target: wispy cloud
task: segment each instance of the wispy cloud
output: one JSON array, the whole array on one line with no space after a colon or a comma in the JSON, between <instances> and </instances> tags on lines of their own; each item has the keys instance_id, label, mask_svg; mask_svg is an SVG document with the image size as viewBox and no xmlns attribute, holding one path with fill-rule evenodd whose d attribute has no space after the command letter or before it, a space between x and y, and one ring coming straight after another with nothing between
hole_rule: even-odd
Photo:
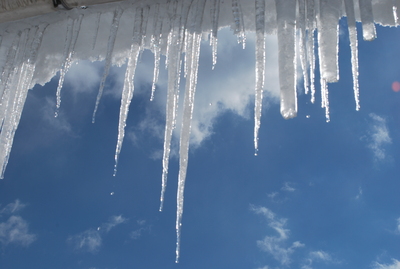
<instances>
[{"instance_id":1,"label":"wispy cloud","mask_svg":"<svg viewBox=\"0 0 400 269\"><path fill-rule=\"evenodd\" d=\"M22 203L17 199L14 203L11 203L7 205L0 210L0 217L3 217L5 215L9 215L8 220L0 223L0 242L3 246L7 246L9 244L21 245L27 247L36 240L37 236L29 232L29 226L27 222L21 216L13 215L25 207L26 205Z\"/></svg>"},{"instance_id":2,"label":"wispy cloud","mask_svg":"<svg viewBox=\"0 0 400 269\"><path fill-rule=\"evenodd\" d=\"M102 225L102 228L107 232L108 232L113 228L118 225L123 223L127 220L121 215L117 216L114 216L110 218L109 222L106 223Z\"/></svg>"},{"instance_id":3,"label":"wispy cloud","mask_svg":"<svg viewBox=\"0 0 400 269\"><path fill-rule=\"evenodd\" d=\"M288 182L285 182L284 186L281 188L281 190L290 192L294 192L296 189L290 185L292 184Z\"/></svg>"},{"instance_id":4,"label":"wispy cloud","mask_svg":"<svg viewBox=\"0 0 400 269\"><path fill-rule=\"evenodd\" d=\"M374 262L373 267L375 269L400 269L400 261L396 260L397 259L392 259L392 263L390 264L382 264L378 262Z\"/></svg>"},{"instance_id":5,"label":"wispy cloud","mask_svg":"<svg viewBox=\"0 0 400 269\"><path fill-rule=\"evenodd\" d=\"M361 187L359 187L359 191L355 198L357 200L359 200L361 197L363 193L363 191Z\"/></svg>"},{"instance_id":6,"label":"wispy cloud","mask_svg":"<svg viewBox=\"0 0 400 269\"><path fill-rule=\"evenodd\" d=\"M287 241L289 237L290 230L286 228L286 224L287 220L282 218L278 218L272 211L265 207L251 205L250 210L256 213L265 217L268 221L268 225L278 233L278 236L267 236L262 240L258 240L257 244L260 249L270 254L283 265L289 265L291 261L290 256L295 250L297 248L306 246L298 241L293 242L290 247L285 247Z\"/></svg>"},{"instance_id":7,"label":"wispy cloud","mask_svg":"<svg viewBox=\"0 0 400 269\"><path fill-rule=\"evenodd\" d=\"M302 265L301 269L310 269L314 268L311 266L316 262L327 264L335 262L336 264L337 262L333 260L332 255L324 251L320 250L317 251L312 251L308 254L308 258L306 260L304 265Z\"/></svg>"},{"instance_id":8,"label":"wispy cloud","mask_svg":"<svg viewBox=\"0 0 400 269\"><path fill-rule=\"evenodd\" d=\"M324 251L320 250L316 251L314 251L310 252L310 256L313 260L328 261L332 261L332 259L331 255Z\"/></svg>"},{"instance_id":9,"label":"wispy cloud","mask_svg":"<svg viewBox=\"0 0 400 269\"><path fill-rule=\"evenodd\" d=\"M27 205L22 203L21 204L20 200L16 199L14 203L7 204L5 207L0 210L0 217L3 214L13 214L19 211L25 207Z\"/></svg>"},{"instance_id":10,"label":"wispy cloud","mask_svg":"<svg viewBox=\"0 0 400 269\"><path fill-rule=\"evenodd\" d=\"M384 118L377 115L373 113L368 114L372 120L371 127L370 125L369 142L368 146L374 154L376 160L384 160L386 156L385 149L385 145L392 143L392 142L386 122Z\"/></svg>"},{"instance_id":11,"label":"wispy cloud","mask_svg":"<svg viewBox=\"0 0 400 269\"><path fill-rule=\"evenodd\" d=\"M112 229L116 226L126 221L126 218L122 217L122 215L117 216L112 216L109 221L103 224L96 229L91 228L83 232L73 236L70 236L67 240L67 242L73 245L76 250L85 251L95 253L99 251L102 245L102 239L103 235L108 233Z\"/></svg>"},{"instance_id":12,"label":"wispy cloud","mask_svg":"<svg viewBox=\"0 0 400 269\"><path fill-rule=\"evenodd\" d=\"M67 241L70 243L72 243L77 250L85 251L89 252L94 253L98 252L102 244L102 239L101 234L99 230L89 229L79 234L69 237Z\"/></svg>"},{"instance_id":13,"label":"wispy cloud","mask_svg":"<svg viewBox=\"0 0 400 269\"><path fill-rule=\"evenodd\" d=\"M135 240L139 239L142 235L144 231L150 230L151 226L147 225L145 220L138 220L137 223L140 227L141 226L140 228L133 231L129 234L132 239Z\"/></svg>"}]
</instances>

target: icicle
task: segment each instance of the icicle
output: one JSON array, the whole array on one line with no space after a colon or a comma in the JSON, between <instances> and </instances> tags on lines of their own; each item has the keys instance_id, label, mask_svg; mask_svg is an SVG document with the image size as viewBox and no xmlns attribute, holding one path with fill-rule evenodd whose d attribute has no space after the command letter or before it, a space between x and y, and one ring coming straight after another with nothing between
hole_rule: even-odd
<instances>
[{"instance_id":1,"label":"icicle","mask_svg":"<svg viewBox=\"0 0 400 269\"><path fill-rule=\"evenodd\" d=\"M162 182L160 200L160 206L159 211L163 210L164 197L167 184L168 169L170 152L170 148L173 130L174 130L176 122L176 118L178 107L179 89L181 69L181 56L183 37L182 33L183 29L181 25L185 23L189 12L190 2L189 5L182 6L182 17L175 17L174 19L173 26L168 36L167 53L167 58L166 62L168 70L168 85L166 111L166 124L164 136L163 155L163 159L162 164L163 168L162 175ZM174 11L178 10L173 6Z\"/></svg>"},{"instance_id":2,"label":"icicle","mask_svg":"<svg viewBox=\"0 0 400 269\"><path fill-rule=\"evenodd\" d=\"M0 93L1 103L3 103L4 99L6 85L9 80L9 78L13 69L15 65L15 57L19 47L18 46L21 36L21 32L20 32L14 37L13 42L8 51L6 61L3 70L1 74ZM1 120L4 114L0 113Z\"/></svg>"},{"instance_id":3,"label":"icicle","mask_svg":"<svg viewBox=\"0 0 400 269\"><path fill-rule=\"evenodd\" d=\"M157 3L154 17L153 34L151 39L154 55L154 65L153 78L151 94L150 100L153 101L155 92L156 84L158 81L161 53L161 43L162 29L164 16L159 15L159 8L160 4L158 4Z\"/></svg>"},{"instance_id":4,"label":"icicle","mask_svg":"<svg viewBox=\"0 0 400 269\"><path fill-rule=\"evenodd\" d=\"M194 104L194 99L197 83L197 78L200 52L201 36L202 36L201 27L205 5L205 1L199 0L197 2L196 8L193 12L194 20L193 18L192 30L188 29L194 33L189 33L190 36L188 40L191 42L187 44L189 57L188 58L188 64L190 67L186 84L183 108L182 124L180 136L179 167L177 196L176 229L177 236L176 249L176 263L179 263L180 251L180 242L182 221L184 197L184 190L188 161L188 157L192 117Z\"/></svg>"},{"instance_id":5,"label":"icicle","mask_svg":"<svg viewBox=\"0 0 400 269\"><path fill-rule=\"evenodd\" d=\"M298 0L298 4L299 14L298 18L296 22L296 28L299 29L299 41L295 43L300 45L299 46L300 59L303 75L305 93L307 94L308 92L308 87L309 83L308 82L307 65L306 61L307 57L306 52L306 27L305 23L306 15L306 11L305 0Z\"/></svg>"},{"instance_id":6,"label":"icicle","mask_svg":"<svg viewBox=\"0 0 400 269\"><path fill-rule=\"evenodd\" d=\"M95 48L96 43L99 31L100 21L100 20L102 13L99 12L96 16L95 25L96 25L96 29L94 33L92 46L92 50L96 49Z\"/></svg>"},{"instance_id":7,"label":"icicle","mask_svg":"<svg viewBox=\"0 0 400 269\"><path fill-rule=\"evenodd\" d=\"M296 4L295 0L282 1L276 0L278 32L279 60L279 70L280 92L280 110L282 115L286 120L297 116L297 111L296 77L295 52L295 26Z\"/></svg>"},{"instance_id":8,"label":"icicle","mask_svg":"<svg viewBox=\"0 0 400 269\"><path fill-rule=\"evenodd\" d=\"M194 102L194 97L196 88L197 80L198 63L200 51L201 34L196 33L192 35L191 61L191 67L186 86L184 102L182 126L180 138L180 155L177 198L177 211L176 228L177 234L176 257L176 262L179 262L180 248L180 240L182 221L184 194L184 190L188 160L188 156L190 136L191 124Z\"/></svg>"},{"instance_id":9,"label":"icicle","mask_svg":"<svg viewBox=\"0 0 400 269\"><path fill-rule=\"evenodd\" d=\"M176 47L171 47L170 55L174 60L169 62L168 71L168 90L167 94L166 115L166 124L165 129L163 150L162 173L162 184L160 202L160 206L159 211L163 210L164 197L167 184L168 169L170 152L170 148L173 130L176 117L176 112L178 104L179 89L180 71L180 48L178 43Z\"/></svg>"},{"instance_id":10,"label":"icicle","mask_svg":"<svg viewBox=\"0 0 400 269\"><path fill-rule=\"evenodd\" d=\"M320 14L318 22L318 34L319 56L320 68L321 76L328 82L337 82L339 79L338 54L338 28L339 10L340 10L342 1L338 0L321 0L320 7Z\"/></svg>"},{"instance_id":11,"label":"icicle","mask_svg":"<svg viewBox=\"0 0 400 269\"><path fill-rule=\"evenodd\" d=\"M356 22L355 18L354 5L353 0L344 0L348 26L350 43L351 51L351 62L352 66L353 84L354 94L357 112L360 108L359 99L359 94L358 71L358 50Z\"/></svg>"},{"instance_id":12,"label":"icicle","mask_svg":"<svg viewBox=\"0 0 400 269\"><path fill-rule=\"evenodd\" d=\"M83 14L81 14L76 20L68 19L67 27L67 31L65 44L64 51L64 59L62 67L60 71L60 76L58 86L56 92L56 97L57 99L56 104L56 108L55 117L59 116L58 115L61 102L61 91L66 74L71 66L72 62L72 56L73 58L76 43L80 30Z\"/></svg>"},{"instance_id":13,"label":"icicle","mask_svg":"<svg viewBox=\"0 0 400 269\"><path fill-rule=\"evenodd\" d=\"M217 61L217 49L218 37L217 39L218 27L220 8L220 0L213 0L211 4L212 5L210 10L211 16L211 23L212 25L210 37L210 45L212 48L212 61L213 63L212 68L213 70L215 66Z\"/></svg>"},{"instance_id":14,"label":"icicle","mask_svg":"<svg viewBox=\"0 0 400 269\"><path fill-rule=\"evenodd\" d=\"M102 96L105 83L107 77L111 66L112 57L112 53L114 49L115 42L118 30L120 19L122 15L123 11L123 10L119 5L114 12L114 15L112 23L110 30L110 32L107 49L105 61L105 65L104 70L100 84L99 91L96 100L96 102L92 118L92 123L96 122L95 121L95 118L99 103Z\"/></svg>"},{"instance_id":15,"label":"icicle","mask_svg":"<svg viewBox=\"0 0 400 269\"><path fill-rule=\"evenodd\" d=\"M323 78L321 76L321 96L322 100L321 107L326 109L325 110L326 122L328 122L330 121L329 108L329 101L328 94L329 96L327 81Z\"/></svg>"},{"instance_id":16,"label":"icicle","mask_svg":"<svg viewBox=\"0 0 400 269\"><path fill-rule=\"evenodd\" d=\"M116 147L114 172L113 176L116 176L119 156L122 147L122 143L124 138L125 132L126 121L129 110L130 103L133 96L134 84L133 80L135 72L139 54L141 47L137 44L132 44L130 52L128 58L128 62L127 69L125 75L124 84L121 101L119 120L118 133L117 145Z\"/></svg>"},{"instance_id":17,"label":"icicle","mask_svg":"<svg viewBox=\"0 0 400 269\"><path fill-rule=\"evenodd\" d=\"M245 30L243 16L243 15L240 2L238 1L240 0L232 0L232 7L233 17L235 25L234 33L237 35L238 39L238 43L242 43L243 47L244 50L245 48L246 39Z\"/></svg>"},{"instance_id":18,"label":"icicle","mask_svg":"<svg viewBox=\"0 0 400 269\"><path fill-rule=\"evenodd\" d=\"M361 20L362 23L363 35L364 40L369 41L373 41L376 37L376 30L374 22L371 0L359 0L359 4Z\"/></svg>"},{"instance_id":19,"label":"icicle","mask_svg":"<svg viewBox=\"0 0 400 269\"><path fill-rule=\"evenodd\" d=\"M123 89L121 101L118 130L118 135L116 148L115 155L115 161L114 172L113 176L116 176L119 156L121 150L125 132L126 120L128 115L129 109L130 104L133 96L134 88L134 77L142 42L143 41L142 37L143 37L145 33L144 20L143 8L137 8L135 15L132 44L128 58L127 68L125 74L124 84Z\"/></svg>"},{"instance_id":20,"label":"icicle","mask_svg":"<svg viewBox=\"0 0 400 269\"><path fill-rule=\"evenodd\" d=\"M254 129L254 137L255 155L257 155L258 149L258 132L259 132L262 107L263 94L265 75L265 0L255 0L256 20L256 64L255 68L256 72L256 80L255 97L254 118L255 122Z\"/></svg>"},{"instance_id":21,"label":"icicle","mask_svg":"<svg viewBox=\"0 0 400 269\"><path fill-rule=\"evenodd\" d=\"M307 26L308 31L307 40L307 54L309 70L310 80L310 93L311 97L310 99L311 103L315 103L315 55L314 40L315 26L316 28L315 21L315 11L314 0L306 0Z\"/></svg>"},{"instance_id":22,"label":"icicle","mask_svg":"<svg viewBox=\"0 0 400 269\"><path fill-rule=\"evenodd\" d=\"M398 19L397 10L397 6L393 6L393 15L395 23L396 28L398 25Z\"/></svg>"},{"instance_id":23,"label":"icicle","mask_svg":"<svg viewBox=\"0 0 400 269\"><path fill-rule=\"evenodd\" d=\"M4 91L6 98L2 98L3 113L2 118L3 122L0 135L0 165L1 163L0 179L4 178L4 173L9 157L16 128L17 128L22 111L26 96L27 88L23 88L26 77L26 65L24 62L29 59L29 48L32 46L32 39L29 39L30 30L26 30L21 33L19 38L17 47L16 48L15 56L10 74L6 82Z\"/></svg>"}]
</instances>

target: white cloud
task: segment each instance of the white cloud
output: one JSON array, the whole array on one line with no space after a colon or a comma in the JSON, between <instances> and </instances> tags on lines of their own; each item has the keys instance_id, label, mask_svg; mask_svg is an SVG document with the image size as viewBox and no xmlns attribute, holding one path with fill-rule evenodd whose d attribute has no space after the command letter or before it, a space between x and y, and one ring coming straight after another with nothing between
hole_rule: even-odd
<instances>
[{"instance_id":1,"label":"white cloud","mask_svg":"<svg viewBox=\"0 0 400 269\"><path fill-rule=\"evenodd\" d=\"M314 262L325 263L325 264L332 263L337 263L337 261L334 261L329 253L326 252L321 250L317 250L319 251L311 251L308 256L308 257L305 261L306 264L303 264L301 268L302 269L310 269L314 268L312 266Z\"/></svg>"},{"instance_id":2,"label":"white cloud","mask_svg":"<svg viewBox=\"0 0 400 269\"><path fill-rule=\"evenodd\" d=\"M0 243L4 246L10 244L21 245L27 247L36 240L37 236L33 234L29 233L29 226L27 222L20 216L13 215L25 207L26 205L22 203L17 198L14 203L9 203L0 210L0 218L4 215L11 215L6 222L0 222Z\"/></svg>"},{"instance_id":3,"label":"white cloud","mask_svg":"<svg viewBox=\"0 0 400 269\"><path fill-rule=\"evenodd\" d=\"M135 240L139 239L142 235L144 231L147 231L151 229L151 227L150 225L146 225L146 220L137 220L137 224L140 226L142 226L138 229L133 231L129 234L132 239Z\"/></svg>"},{"instance_id":4,"label":"white cloud","mask_svg":"<svg viewBox=\"0 0 400 269\"><path fill-rule=\"evenodd\" d=\"M136 230L131 232L130 235L131 238L135 240L140 238L144 229L145 228L140 228Z\"/></svg>"},{"instance_id":5,"label":"white cloud","mask_svg":"<svg viewBox=\"0 0 400 269\"><path fill-rule=\"evenodd\" d=\"M36 240L36 235L29 233L29 225L22 217L13 215L9 217L9 219L5 222L0 223L0 240L1 244L5 246L9 244L15 244L24 246L28 246Z\"/></svg>"},{"instance_id":6,"label":"white cloud","mask_svg":"<svg viewBox=\"0 0 400 269\"><path fill-rule=\"evenodd\" d=\"M257 214L262 215L267 219L268 225L277 232L279 236L267 236L262 240L258 240L257 244L260 249L270 254L283 265L289 265L291 261L290 256L295 250L297 248L306 246L298 241L293 242L290 247L285 247L286 242L289 237L290 230L285 228L286 224L286 219L277 218L275 214L272 211L265 207L257 207L253 205L249 208Z\"/></svg>"},{"instance_id":7,"label":"white cloud","mask_svg":"<svg viewBox=\"0 0 400 269\"><path fill-rule=\"evenodd\" d=\"M89 229L83 232L73 236L70 236L67 240L67 242L73 245L76 250L85 251L89 252L94 253L98 252L102 244L102 236L107 233L116 226L125 222L126 218L122 217L122 215L117 216L112 216L109 221L103 224L95 230L96 229Z\"/></svg>"},{"instance_id":8,"label":"white cloud","mask_svg":"<svg viewBox=\"0 0 400 269\"><path fill-rule=\"evenodd\" d=\"M288 182L285 182L284 186L281 188L281 190L290 192L294 192L295 190L295 188L291 186L292 185Z\"/></svg>"},{"instance_id":9,"label":"white cloud","mask_svg":"<svg viewBox=\"0 0 400 269\"><path fill-rule=\"evenodd\" d=\"M1 215L2 214L13 214L19 211L25 207L27 205L22 203L17 199L14 203L11 203L7 205L2 209L0 211L0 217Z\"/></svg>"},{"instance_id":10,"label":"white cloud","mask_svg":"<svg viewBox=\"0 0 400 269\"><path fill-rule=\"evenodd\" d=\"M77 235L69 237L67 241L73 244L75 248L75 249L95 253L99 250L102 244L102 238L99 231L91 229L89 229Z\"/></svg>"},{"instance_id":11,"label":"white cloud","mask_svg":"<svg viewBox=\"0 0 400 269\"><path fill-rule=\"evenodd\" d=\"M388 144L392 143L388 128L386 124L386 120L383 118L373 113L368 114L372 120L369 136L370 140L368 146L373 152L376 160L381 160L385 159L386 156L385 151L385 146Z\"/></svg>"},{"instance_id":12,"label":"white cloud","mask_svg":"<svg viewBox=\"0 0 400 269\"><path fill-rule=\"evenodd\" d=\"M392 259L392 263L390 264L381 264L377 262L374 263L373 266L374 269L400 269L400 261L396 260L397 259Z\"/></svg>"},{"instance_id":13,"label":"white cloud","mask_svg":"<svg viewBox=\"0 0 400 269\"><path fill-rule=\"evenodd\" d=\"M91 92L95 90L98 90L100 78L100 73L103 68L103 64L99 63L94 63L90 61L86 60L72 63L71 67L65 77L64 85L68 85L74 93Z\"/></svg>"},{"instance_id":14,"label":"white cloud","mask_svg":"<svg viewBox=\"0 0 400 269\"><path fill-rule=\"evenodd\" d=\"M114 216L110 218L109 222L106 223L102 225L102 228L105 229L106 232L108 232L113 228L118 225L123 223L127 220L121 215L117 216Z\"/></svg>"},{"instance_id":15,"label":"white cloud","mask_svg":"<svg viewBox=\"0 0 400 269\"><path fill-rule=\"evenodd\" d=\"M333 260L332 259L331 255L324 251L318 250L320 251L314 251L310 252L310 257L314 260L329 261Z\"/></svg>"},{"instance_id":16,"label":"white cloud","mask_svg":"<svg viewBox=\"0 0 400 269\"><path fill-rule=\"evenodd\" d=\"M400 216L397 220L397 225L396 232L400 234Z\"/></svg>"}]
</instances>

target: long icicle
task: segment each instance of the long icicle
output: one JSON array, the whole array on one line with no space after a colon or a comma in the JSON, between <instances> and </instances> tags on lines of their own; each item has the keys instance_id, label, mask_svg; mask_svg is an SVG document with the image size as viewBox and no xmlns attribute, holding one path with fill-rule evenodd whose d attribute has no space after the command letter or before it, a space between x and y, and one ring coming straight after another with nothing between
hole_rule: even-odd
<instances>
[{"instance_id":1,"label":"long icicle","mask_svg":"<svg viewBox=\"0 0 400 269\"><path fill-rule=\"evenodd\" d=\"M344 0L347 19L349 34L350 43L351 51L351 59L352 69L353 83L354 95L356 106L357 112L360 108L359 97L359 93L358 70L358 48L357 33L355 16L353 0Z\"/></svg>"},{"instance_id":2,"label":"long icicle","mask_svg":"<svg viewBox=\"0 0 400 269\"><path fill-rule=\"evenodd\" d=\"M315 55L314 40L315 26L316 28L315 19L315 9L314 0L306 0L306 10L307 16L306 14L307 19L306 24L307 22L307 32L308 30L307 39L307 55L309 70L309 74L310 78L309 82L310 86L310 94L311 98L310 99L311 103L315 103Z\"/></svg>"},{"instance_id":3,"label":"long icicle","mask_svg":"<svg viewBox=\"0 0 400 269\"><path fill-rule=\"evenodd\" d=\"M122 15L123 11L123 10L119 5L114 12L114 15L112 23L110 30L110 32L107 49L105 61L106 62L103 73L99 88L99 91L97 96L94 110L92 118L92 123L96 122L95 121L95 118L99 103L102 96L105 84L106 79L109 73L109 70L111 66L112 57L112 53L114 49L115 42L119 26L120 19Z\"/></svg>"},{"instance_id":4,"label":"long icicle","mask_svg":"<svg viewBox=\"0 0 400 269\"><path fill-rule=\"evenodd\" d=\"M212 68L213 70L217 62L217 57L218 37L217 38L218 30L219 17L220 9L220 1L222 0L213 0L211 4L211 11L210 9L211 17L211 23L212 25L210 37L210 44L212 48Z\"/></svg>"},{"instance_id":5,"label":"long icicle","mask_svg":"<svg viewBox=\"0 0 400 269\"><path fill-rule=\"evenodd\" d=\"M127 68L125 73L124 84L122 93L120 110L118 130L118 135L116 148L115 155L115 163L113 176L116 176L119 157L122 147L123 140L125 135L125 131L127 116L128 116L129 108L133 96L134 88L134 77L138 60L138 57L141 50L142 38L145 33L142 26L143 22L143 8L136 8L132 43L130 51L128 58Z\"/></svg>"},{"instance_id":6,"label":"long icicle","mask_svg":"<svg viewBox=\"0 0 400 269\"><path fill-rule=\"evenodd\" d=\"M307 65L306 61L307 57L306 42L306 24L305 26L306 18L306 9L305 0L299 0L297 1L298 5L298 15L299 15L296 22L296 27L299 31L299 38L298 42L295 43L299 45L299 53L303 77L305 94L307 94L309 89L308 74L307 69Z\"/></svg>"},{"instance_id":7,"label":"long icicle","mask_svg":"<svg viewBox=\"0 0 400 269\"><path fill-rule=\"evenodd\" d=\"M265 77L265 0L255 0L256 20L255 19L256 27L256 64L255 69L256 79L255 96L254 119L254 139L255 155L257 155L258 149L258 134L260 126L260 122L262 109L263 94Z\"/></svg>"},{"instance_id":8,"label":"long icicle","mask_svg":"<svg viewBox=\"0 0 400 269\"><path fill-rule=\"evenodd\" d=\"M77 41L81 26L83 15L82 13L78 18L72 21L72 19L68 21L67 36L66 40L63 65L60 71L60 76L58 86L56 92L56 108L55 117L59 116L58 115L61 102L61 92L66 73L67 73L70 68L72 63L72 59L74 55L75 46Z\"/></svg>"},{"instance_id":9,"label":"long icicle","mask_svg":"<svg viewBox=\"0 0 400 269\"><path fill-rule=\"evenodd\" d=\"M182 18L177 16L172 23L172 28L168 35L167 54L166 64L168 69L168 84L166 110L166 124L164 132L163 157L162 164L162 177L159 212L163 210L164 198L167 184L170 150L173 131L175 127L176 117L178 104L181 67L181 55L182 41L181 24ZM171 9L177 10L176 2L171 4Z\"/></svg>"},{"instance_id":10,"label":"long icicle","mask_svg":"<svg viewBox=\"0 0 400 269\"><path fill-rule=\"evenodd\" d=\"M163 12L159 12L160 8L160 4L157 4L156 7L155 15L155 19L153 27L152 44L154 55L154 62L153 79L151 93L150 101L153 101L156 87L156 83L158 82L160 63L161 53L161 43L162 31L163 21L164 17L160 14L164 14Z\"/></svg>"},{"instance_id":11,"label":"long icicle","mask_svg":"<svg viewBox=\"0 0 400 269\"><path fill-rule=\"evenodd\" d=\"M189 57L188 58L190 68L186 82L185 93L183 108L182 124L180 136L180 148L178 184L177 195L176 230L177 237L176 248L176 263L179 263L180 251L180 244L182 221L184 198L184 192L188 161L189 145L190 141L191 125L194 103L194 99L197 83L197 79L199 62L201 38L202 34L201 29L202 22L205 5L205 1L197 0L196 10L192 13L194 17L193 29L188 29L188 32L190 44L187 44Z\"/></svg>"}]
</instances>

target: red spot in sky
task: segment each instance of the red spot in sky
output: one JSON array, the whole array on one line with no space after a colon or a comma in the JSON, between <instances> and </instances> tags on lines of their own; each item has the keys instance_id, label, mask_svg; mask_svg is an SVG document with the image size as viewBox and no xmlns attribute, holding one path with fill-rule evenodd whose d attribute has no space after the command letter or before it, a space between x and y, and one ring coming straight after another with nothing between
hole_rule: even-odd
<instances>
[{"instance_id":1,"label":"red spot in sky","mask_svg":"<svg viewBox=\"0 0 400 269\"><path fill-rule=\"evenodd\" d=\"M392 83L392 90L395 92L400 92L400 82L396 81Z\"/></svg>"}]
</instances>

